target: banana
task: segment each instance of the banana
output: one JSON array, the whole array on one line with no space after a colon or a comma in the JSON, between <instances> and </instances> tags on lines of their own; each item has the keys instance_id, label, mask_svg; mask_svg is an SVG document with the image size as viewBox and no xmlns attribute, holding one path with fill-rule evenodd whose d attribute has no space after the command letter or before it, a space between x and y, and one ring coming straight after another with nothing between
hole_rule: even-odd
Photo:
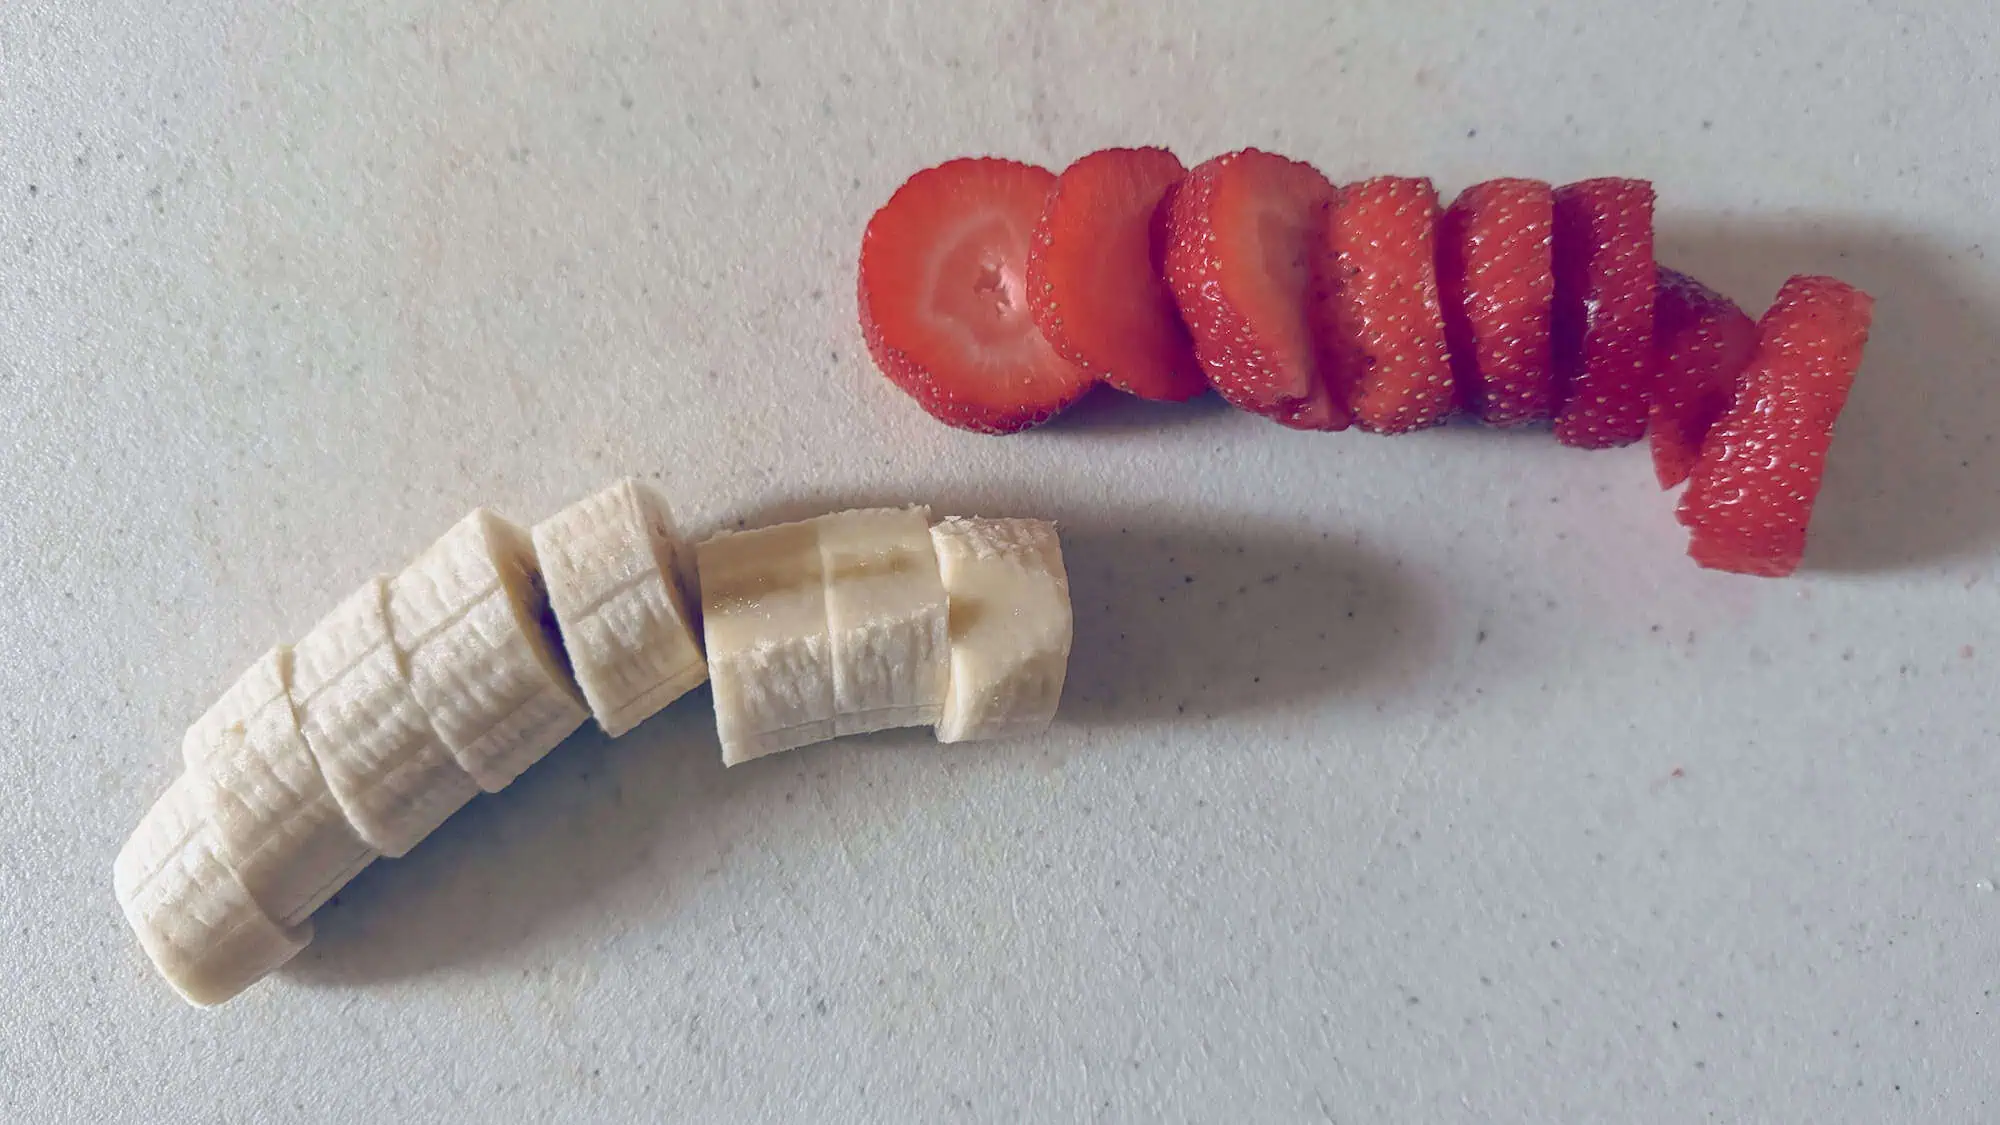
<instances>
[{"instance_id":1,"label":"banana","mask_svg":"<svg viewBox=\"0 0 2000 1125\"><path fill-rule=\"evenodd\" d=\"M952 519L930 529L942 578L949 599L950 674L936 737L946 743L1038 733L1049 725L1060 699L1074 629L1066 576L1055 525L1034 519Z\"/></svg>"},{"instance_id":2,"label":"banana","mask_svg":"<svg viewBox=\"0 0 2000 1125\"><path fill-rule=\"evenodd\" d=\"M289 960L312 939L311 924L281 927L264 914L236 874L221 857L213 826L207 818L209 780L198 773L182 773L150 809L114 861L114 891L120 907L156 970L190 1003L203 1008L224 1002Z\"/></svg>"},{"instance_id":3,"label":"banana","mask_svg":"<svg viewBox=\"0 0 2000 1125\"><path fill-rule=\"evenodd\" d=\"M280 661L289 659L289 648L280 646L268 651L248 668L185 733L182 746L184 764L191 768L197 766L220 746L225 730L242 725L249 717L287 693Z\"/></svg>"},{"instance_id":4,"label":"banana","mask_svg":"<svg viewBox=\"0 0 2000 1125\"><path fill-rule=\"evenodd\" d=\"M610 736L619 737L708 678L708 669L694 634L677 575L678 539L665 508L645 485L629 477L566 508L532 528L533 542L572 671L599 726Z\"/></svg>"},{"instance_id":5,"label":"banana","mask_svg":"<svg viewBox=\"0 0 2000 1125\"><path fill-rule=\"evenodd\" d=\"M835 683L818 522L811 521L717 535L696 546L706 649L719 737L726 766L834 737Z\"/></svg>"},{"instance_id":6,"label":"banana","mask_svg":"<svg viewBox=\"0 0 2000 1125\"><path fill-rule=\"evenodd\" d=\"M945 695L948 666L947 600L929 530L929 509L920 508L855 510L822 517L818 522L834 673L835 735L848 735L896 727L936 724Z\"/></svg>"},{"instance_id":7,"label":"banana","mask_svg":"<svg viewBox=\"0 0 2000 1125\"><path fill-rule=\"evenodd\" d=\"M461 769L489 793L503 788L580 726L589 714L564 664L561 645L555 639L532 539L527 531L483 508L466 516L388 584L387 615L394 644L407 664L410 692Z\"/></svg>"},{"instance_id":8,"label":"banana","mask_svg":"<svg viewBox=\"0 0 2000 1125\"><path fill-rule=\"evenodd\" d=\"M283 646L273 650L269 664L276 669L281 693L241 724L221 731L214 746L190 772L207 774L210 816L221 857L238 876L262 911L283 926L297 926L379 854L357 835L327 783L302 733L288 692L282 690L290 678L291 649Z\"/></svg>"},{"instance_id":9,"label":"banana","mask_svg":"<svg viewBox=\"0 0 2000 1125\"><path fill-rule=\"evenodd\" d=\"M400 857L478 793L478 787L443 744L413 692L405 661L393 642L388 617L389 581L378 576L363 584L294 645L292 691L301 730L334 797L361 838L384 856Z\"/></svg>"}]
</instances>

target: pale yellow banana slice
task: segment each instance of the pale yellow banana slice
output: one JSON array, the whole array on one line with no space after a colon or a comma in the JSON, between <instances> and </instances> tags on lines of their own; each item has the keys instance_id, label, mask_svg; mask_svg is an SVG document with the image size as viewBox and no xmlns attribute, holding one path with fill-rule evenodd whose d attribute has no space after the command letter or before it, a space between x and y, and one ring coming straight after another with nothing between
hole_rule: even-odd
<instances>
[{"instance_id":1,"label":"pale yellow banana slice","mask_svg":"<svg viewBox=\"0 0 2000 1125\"><path fill-rule=\"evenodd\" d=\"M1055 525L1040 520L952 518L931 529L942 579L949 598L950 675L936 737L945 743L1037 733L1048 727L1061 697L1073 628L1067 581Z\"/></svg>"},{"instance_id":2,"label":"pale yellow banana slice","mask_svg":"<svg viewBox=\"0 0 2000 1125\"><path fill-rule=\"evenodd\" d=\"M585 722L588 711L563 662L562 647L555 639L532 540L527 531L481 508L465 517L389 583L388 615L395 644L406 658L412 694L463 771L489 792L503 788Z\"/></svg>"},{"instance_id":3,"label":"pale yellow banana slice","mask_svg":"<svg viewBox=\"0 0 2000 1125\"><path fill-rule=\"evenodd\" d=\"M642 482L628 478L573 504L533 527L533 542L572 672L598 724L611 737L622 735L708 678L708 672L678 580L677 561L679 542L664 506Z\"/></svg>"},{"instance_id":4,"label":"pale yellow banana slice","mask_svg":"<svg viewBox=\"0 0 2000 1125\"><path fill-rule=\"evenodd\" d=\"M242 726L249 717L286 694L285 680L280 661L288 660L289 646L278 646L266 652L237 678L198 720L185 731L182 746L184 763L192 769L221 746L223 733L230 728Z\"/></svg>"},{"instance_id":5,"label":"pale yellow banana slice","mask_svg":"<svg viewBox=\"0 0 2000 1125\"><path fill-rule=\"evenodd\" d=\"M719 535L696 546L706 650L723 761L730 765L830 738L835 730L835 687L824 578L817 522L803 522Z\"/></svg>"},{"instance_id":6,"label":"pale yellow banana slice","mask_svg":"<svg viewBox=\"0 0 2000 1125\"><path fill-rule=\"evenodd\" d=\"M208 774L211 819L220 852L264 912L284 927L299 924L379 855L356 832L329 787L300 729L289 695L282 692L241 724L221 731L217 745L190 771ZM274 649L281 686L290 679L291 649Z\"/></svg>"},{"instance_id":7,"label":"pale yellow banana slice","mask_svg":"<svg viewBox=\"0 0 2000 1125\"><path fill-rule=\"evenodd\" d=\"M292 691L301 729L331 791L359 836L384 856L401 857L474 796L479 789L445 747L413 693L403 658L393 643L387 615L388 581L378 576L365 583L316 625L294 648Z\"/></svg>"},{"instance_id":8,"label":"pale yellow banana slice","mask_svg":"<svg viewBox=\"0 0 2000 1125\"><path fill-rule=\"evenodd\" d=\"M122 910L157 971L191 1004L204 1007L222 1003L284 964L312 939L311 924L283 928L267 917L219 852L213 826L206 818L208 779L184 772L150 809L114 861L114 889Z\"/></svg>"},{"instance_id":9,"label":"pale yellow banana slice","mask_svg":"<svg viewBox=\"0 0 2000 1125\"><path fill-rule=\"evenodd\" d=\"M827 602L836 707L835 735L847 735L896 727L936 724L944 698L948 671L947 599L929 529L928 508L847 510L817 520Z\"/></svg>"}]
</instances>

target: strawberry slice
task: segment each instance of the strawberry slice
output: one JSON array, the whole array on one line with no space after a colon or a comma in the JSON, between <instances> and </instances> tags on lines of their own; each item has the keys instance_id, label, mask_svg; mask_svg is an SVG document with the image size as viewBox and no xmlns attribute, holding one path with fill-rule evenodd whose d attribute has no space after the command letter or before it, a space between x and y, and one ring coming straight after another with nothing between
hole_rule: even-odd
<instances>
[{"instance_id":1,"label":"strawberry slice","mask_svg":"<svg viewBox=\"0 0 2000 1125\"><path fill-rule=\"evenodd\" d=\"M955 159L911 176L871 219L862 238L858 287L859 319L870 355L886 376L936 418L952 426L983 433L1012 433L1047 420L1081 397L1094 383L1090 375L1058 354L1036 328L1029 306L1026 274L1033 233L1056 177L1046 169L995 158Z\"/></svg>"},{"instance_id":2,"label":"strawberry slice","mask_svg":"<svg viewBox=\"0 0 2000 1125\"><path fill-rule=\"evenodd\" d=\"M1458 402L1444 332L1436 272L1435 231L1439 208L1436 190L1427 178L1381 177L1340 188L1330 209L1318 264L1318 329L1324 354L1337 358L1329 377L1342 389L1356 424L1372 433L1399 434L1443 423Z\"/></svg>"},{"instance_id":3,"label":"strawberry slice","mask_svg":"<svg viewBox=\"0 0 2000 1125\"><path fill-rule=\"evenodd\" d=\"M1313 167L1252 148L1211 159L1192 170L1168 199L1167 279L1209 381L1232 405L1302 430L1341 430L1349 424L1349 413L1328 387L1307 311L1314 255L1333 193L1332 185Z\"/></svg>"},{"instance_id":4,"label":"strawberry slice","mask_svg":"<svg viewBox=\"0 0 2000 1125\"><path fill-rule=\"evenodd\" d=\"M1648 426L1656 475L1663 490L1684 482L1695 462L1706 433L1730 404L1737 381L1757 342L1757 326L1738 305L1687 275L1661 267L1655 303L1655 331L1660 370L1651 392Z\"/></svg>"},{"instance_id":5,"label":"strawberry slice","mask_svg":"<svg viewBox=\"0 0 2000 1125\"><path fill-rule=\"evenodd\" d=\"M1596 179L1559 187L1554 194L1553 262L1555 286L1553 316L1554 357L1560 389L1554 429L1558 441L1569 446L1594 449L1630 444L1644 435L1656 359L1652 342L1656 267L1653 254L1653 187L1644 180Z\"/></svg>"},{"instance_id":6,"label":"strawberry slice","mask_svg":"<svg viewBox=\"0 0 2000 1125\"><path fill-rule=\"evenodd\" d=\"M1166 223L1156 222L1162 198L1186 173L1174 154L1162 148L1105 149L1085 156L1063 170L1041 216L1028 266L1028 291L1034 322L1059 354L1119 389L1151 400L1186 401L1209 389L1161 271Z\"/></svg>"},{"instance_id":7,"label":"strawberry slice","mask_svg":"<svg viewBox=\"0 0 2000 1125\"><path fill-rule=\"evenodd\" d=\"M1438 233L1439 282L1447 339L1462 399L1471 411L1490 425L1512 425L1551 418L1556 408L1551 346L1553 192L1547 182L1511 178L1491 180L1465 189L1445 212Z\"/></svg>"},{"instance_id":8,"label":"strawberry slice","mask_svg":"<svg viewBox=\"0 0 2000 1125\"><path fill-rule=\"evenodd\" d=\"M1798 276L1787 281L1760 322L1755 349L1737 384L1730 406L1706 436L1679 508L1679 520L1691 529L1690 556L1703 567L1771 577L1790 575L1799 565L1835 421L1845 403L1869 333L1873 301L1868 294L1830 277Z\"/></svg>"}]
</instances>

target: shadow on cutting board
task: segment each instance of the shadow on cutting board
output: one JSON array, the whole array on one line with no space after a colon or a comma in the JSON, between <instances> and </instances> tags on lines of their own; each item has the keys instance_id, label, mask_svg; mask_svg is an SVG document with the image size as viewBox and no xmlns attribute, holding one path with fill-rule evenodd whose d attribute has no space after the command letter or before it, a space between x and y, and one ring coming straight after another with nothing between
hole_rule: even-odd
<instances>
[{"instance_id":1,"label":"shadow on cutting board","mask_svg":"<svg viewBox=\"0 0 2000 1125\"><path fill-rule=\"evenodd\" d=\"M865 816L893 821L914 805L936 799L939 771L1056 766L1078 744L1063 729L1118 730L1303 706L1332 697L1388 697L1423 671L1438 632L1422 597L1395 562L1314 530L1242 523L1079 517L1061 522L1077 630L1057 732L1045 737L939 748L925 731L885 732L806 748L727 770L720 763L707 687L693 692L614 744L589 725L502 793L476 799L404 859L374 864L315 916L317 938L285 971L295 983L336 988L501 962L535 962L517 953L574 931L617 932L625 927L592 914L615 891L625 911L635 893L669 911L701 880L725 877L734 847L819 847L803 832L770 841L814 807L814 791L867 785ZM752 525L896 499L839 497L756 513ZM935 512L1049 513L989 497L938 498Z\"/></svg>"},{"instance_id":2,"label":"shadow on cutting board","mask_svg":"<svg viewBox=\"0 0 2000 1125\"><path fill-rule=\"evenodd\" d=\"M1929 236L1885 228L1866 219L1837 217L1770 222L1665 213L1660 218L1656 253L1663 264L1697 276L1758 316L1787 275L1825 272L1857 285L1876 297L1874 325L1865 358L1836 431L1811 529L1805 567L1830 572L1876 572L1982 556L2000 542L2000 284L1979 278L1979 262L1963 262Z\"/></svg>"}]
</instances>

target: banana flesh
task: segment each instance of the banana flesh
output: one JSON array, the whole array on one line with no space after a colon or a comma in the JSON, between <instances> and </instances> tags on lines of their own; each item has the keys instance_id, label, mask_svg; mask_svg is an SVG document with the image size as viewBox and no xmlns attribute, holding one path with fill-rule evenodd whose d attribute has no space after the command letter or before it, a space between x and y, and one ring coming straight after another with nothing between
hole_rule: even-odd
<instances>
[{"instance_id":1,"label":"banana flesh","mask_svg":"<svg viewBox=\"0 0 2000 1125\"><path fill-rule=\"evenodd\" d=\"M570 666L597 723L610 737L620 736L709 678L678 580L677 536L665 508L641 482L628 478L573 504L533 528L533 541Z\"/></svg>"},{"instance_id":2,"label":"banana flesh","mask_svg":"<svg viewBox=\"0 0 2000 1125\"><path fill-rule=\"evenodd\" d=\"M389 581L379 576L363 584L298 642L294 650L293 700L298 709L301 730L335 798L361 838L384 856L401 857L475 795L479 789L441 740L413 690L405 659L393 642L388 615Z\"/></svg>"},{"instance_id":3,"label":"banana flesh","mask_svg":"<svg viewBox=\"0 0 2000 1125\"><path fill-rule=\"evenodd\" d=\"M830 738L835 730L835 680L818 520L717 535L697 546L705 642L723 761L729 766Z\"/></svg>"},{"instance_id":4,"label":"banana flesh","mask_svg":"<svg viewBox=\"0 0 2000 1125\"><path fill-rule=\"evenodd\" d=\"M893 727L931 725L945 743L1029 733L1046 728L1059 702L1072 635L1067 583L1054 526L1040 521L947 519L932 527L927 508L864 509L706 539L693 550L701 587L699 620L678 586L682 546L664 506L643 484L627 478L526 530L482 508L468 515L399 573L367 580L292 646L276 645L248 667L183 736L183 772L142 819L113 864L114 893L150 960L183 998L202 1007L226 1000L281 966L312 938L311 913L376 858L402 856L480 791L502 789L590 717L616 737L709 678L724 763L731 765L825 739Z\"/></svg>"},{"instance_id":5,"label":"banana flesh","mask_svg":"<svg viewBox=\"0 0 2000 1125\"><path fill-rule=\"evenodd\" d=\"M114 891L122 910L156 969L184 999L200 1008L222 1003L284 964L311 940L311 926L281 927L264 914L233 870L222 859L207 812L206 778L185 772L149 810L114 862Z\"/></svg>"},{"instance_id":6,"label":"banana flesh","mask_svg":"<svg viewBox=\"0 0 2000 1125\"><path fill-rule=\"evenodd\" d=\"M930 530L950 604L950 680L937 729L938 740L946 743L1027 735L1046 730L1059 704L1073 632L1067 579L1055 526L1044 521L1021 519L948 519Z\"/></svg>"},{"instance_id":7,"label":"banana flesh","mask_svg":"<svg viewBox=\"0 0 2000 1125\"><path fill-rule=\"evenodd\" d=\"M527 531L482 508L464 518L388 584L387 613L393 644L408 668L410 692L460 769L488 793L502 789L580 726L589 714L562 661L561 647L543 624L548 612L532 542Z\"/></svg>"}]
</instances>

